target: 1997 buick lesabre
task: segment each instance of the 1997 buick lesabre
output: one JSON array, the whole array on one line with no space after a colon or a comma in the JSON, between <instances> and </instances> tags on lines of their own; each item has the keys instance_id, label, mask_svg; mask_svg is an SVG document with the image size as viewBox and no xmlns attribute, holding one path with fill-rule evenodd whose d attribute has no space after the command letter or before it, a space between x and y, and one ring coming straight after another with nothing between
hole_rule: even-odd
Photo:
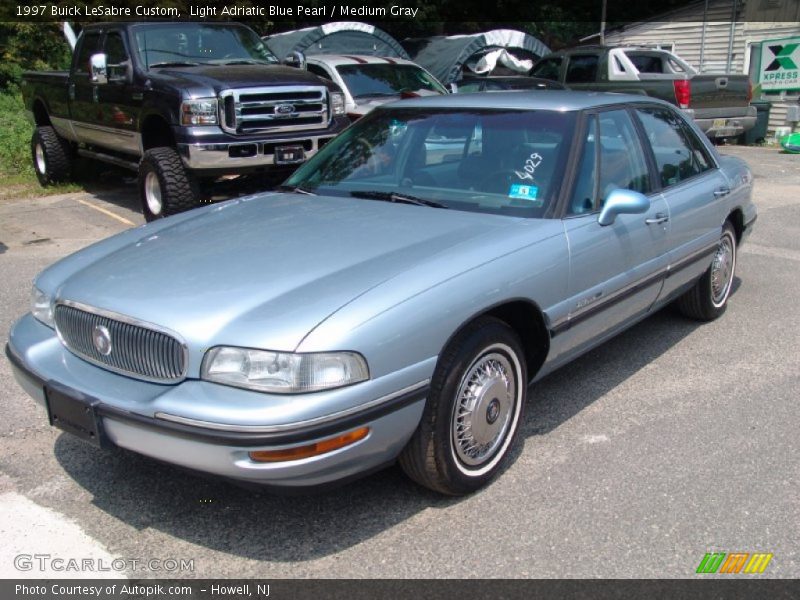
<instances>
[{"instance_id":1,"label":"1997 buick lesabre","mask_svg":"<svg viewBox=\"0 0 800 600\"><path fill-rule=\"evenodd\" d=\"M276 193L265 193L202 208L128 231L95 244L47 268L34 282L32 311L15 323L6 349L19 383L46 408L52 424L100 446L113 444L172 463L234 479L296 489L344 480L398 460L407 474L422 485L447 494L467 494L488 482L502 466L521 423L528 385L674 300L691 317L708 321L724 313L732 285L738 247L755 222L751 172L742 160L720 156L696 127L669 104L638 96L551 91L426 97L379 108L329 143Z\"/></svg>"}]
</instances>

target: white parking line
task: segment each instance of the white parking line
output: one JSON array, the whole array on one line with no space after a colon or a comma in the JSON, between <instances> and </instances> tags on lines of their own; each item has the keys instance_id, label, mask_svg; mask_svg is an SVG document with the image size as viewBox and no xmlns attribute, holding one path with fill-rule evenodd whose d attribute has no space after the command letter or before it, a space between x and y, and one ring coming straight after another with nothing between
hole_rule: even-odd
<instances>
[{"instance_id":1,"label":"white parking line","mask_svg":"<svg viewBox=\"0 0 800 600\"><path fill-rule=\"evenodd\" d=\"M51 578L84 578L101 579L124 578L124 574L110 568L106 570L82 570L82 565L111 565L116 557L107 552L103 546L89 536L76 524L58 512L40 506L15 492L0 493L0 538L3 542L0 546L0 578L26 579Z\"/></svg>"},{"instance_id":2,"label":"white parking line","mask_svg":"<svg viewBox=\"0 0 800 600\"><path fill-rule=\"evenodd\" d=\"M136 226L135 223L108 210L97 206L80 198L76 201L86 206L113 218L121 222L130 226Z\"/></svg>"}]
</instances>

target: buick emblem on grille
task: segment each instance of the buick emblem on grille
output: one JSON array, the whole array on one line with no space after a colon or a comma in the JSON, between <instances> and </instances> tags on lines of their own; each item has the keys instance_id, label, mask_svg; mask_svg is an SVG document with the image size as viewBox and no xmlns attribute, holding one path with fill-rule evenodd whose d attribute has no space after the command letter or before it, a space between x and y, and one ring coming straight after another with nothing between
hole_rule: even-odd
<instances>
[{"instance_id":1,"label":"buick emblem on grille","mask_svg":"<svg viewBox=\"0 0 800 600\"><path fill-rule=\"evenodd\" d=\"M294 105L290 104L280 104L275 106L274 110L275 116L280 116L287 117L294 113L295 109Z\"/></svg>"},{"instance_id":2,"label":"buick emblem on grille","mask_svg":"<svg viewBox=\"0 0 800 600\"><path fill-rule=\"evenodd\" d=\"M93 328L92 335L92 341L95 348L101 355L106 356L110 354L112 349L111 336L109 330L105 326L97 325Z\"/></svg>"}]
</instances>

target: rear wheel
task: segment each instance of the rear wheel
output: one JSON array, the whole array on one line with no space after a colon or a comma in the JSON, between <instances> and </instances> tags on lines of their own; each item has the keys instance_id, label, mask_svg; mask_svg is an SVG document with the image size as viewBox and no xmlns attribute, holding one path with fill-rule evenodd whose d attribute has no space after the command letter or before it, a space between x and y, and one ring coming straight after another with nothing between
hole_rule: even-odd
<instances>
[{"instance_id":1,"label":"rear wheel","mask_svg":"<svg viewBox=\"0 0 800 600\"><path fill-rule=\"evenodd\" d=\"M407 475L425 487L451 496L473 492L487 483L497 474L511 448L521 421L526 397L527 375L521 344L517 335L503 322L494 318L485 317L474 322L457 335L442 354L434 374L423 417L416 431L398 459Z\"/></svg>"},{"instance_id":2,"label":"rear wheel","mask_svg":"<svg viewBox=\"0 0 800 600\"><path fill-rule=\"evenodd\" d=\"M677 307L686 316L699 320L708 321L716 319L725 312L732 287L736 263L736 235L731 222L727 221L723 227L719 242L711 264L708 269L695 285L677 300Z\"/></svg>"},{"instance_id":3,"label":"rear wheel","mask_svg":"<svg viewBox=\"0 0 800 600\"><path fill-rule=\"evenodd\" d=\"M173 148L161 147L147 150L140 163L138 183L143 214L146 220L150 221L194 208L200 204L200 196L197 183L193 176L187 172L179 155Z\"/></svg>"},{"instance_id":4,"label":"rear wheel","mask_svg":"<svg viewBox=\"0 0 800 600\"><path fill-rule=\"evenodd\" d=\"M72 150L68 142L59 136L52 126L39 126L33 133L31 141L31 150L34 169L39 183L44 186L69 180L72 169Z\"/></svg>"}]
</instances>

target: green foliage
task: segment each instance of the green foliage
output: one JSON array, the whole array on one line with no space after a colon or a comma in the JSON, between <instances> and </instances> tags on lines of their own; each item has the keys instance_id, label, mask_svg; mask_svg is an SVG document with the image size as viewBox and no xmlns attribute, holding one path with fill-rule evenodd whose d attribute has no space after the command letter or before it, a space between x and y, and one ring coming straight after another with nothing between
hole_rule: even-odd
<instances>
[{"instance_id":1,"label":"green foliage","mask_svg":"<svg viewBox=\"0 0 800 600\"><path fill-rule=\"evenodd\" d=\"M33 175L30 154L30 143L32 127L25 117L22 99L18 94L0 94L0 177L4 178L12 175L27 174Z\"/></svg>"},{"instance_id":2,"label":"green foliage","mask_svg":"<svg viewBox=\"0 0 800 600\"><path fill-rule=\"evenodd\" d=\"M19 83L23 70L52 70L68 68L71 55L71 51L62 34L58 23L14 22L0 22L0 90L15 90Z\"/></svg>"}]
</instances>

